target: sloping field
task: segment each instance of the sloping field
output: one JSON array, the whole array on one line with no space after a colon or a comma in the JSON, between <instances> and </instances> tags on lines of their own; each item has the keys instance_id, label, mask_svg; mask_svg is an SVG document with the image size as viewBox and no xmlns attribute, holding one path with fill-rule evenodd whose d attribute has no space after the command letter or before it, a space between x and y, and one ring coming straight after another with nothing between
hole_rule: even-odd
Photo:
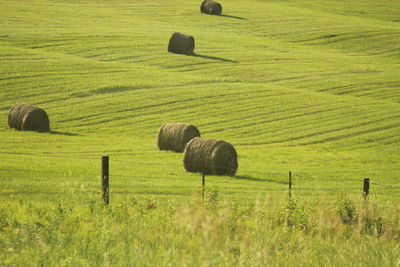
<instances>
[{"instance_id":1,"label":"sloping field","mask_svg":"<svg viewBox=\"0 0 400 267\"><path fill-rule=\"evenodd\" d=\"M186 173L182 165L183 154L158 151L156 144L157 130L163 124L169 122L183 122L195 124L205 137L222 139L234 144L239 156L239 168L236 177L207 177L206 186L219 192L221 198L244 204L266 196L281 197L287 196L287 174L292 170L294 179L294 195L303 201L322 205L321 198L328 203L344 193L355 199L361 198L362 180L367 177L371 178L371 199L388 209L399 202L400 170L400 2L394 0L240 1L223 1L223 16L211 16L199 13L199 1L174 0L110 1L10 1L0 0L0 198L4 205L18 201L46 204L66 197L71 190L88 201L93 196L99 200L100 156L110 155L111 203L118 203L132 197L158 199L181 202L189 201L202 184L199 174ZM44 108L50 116L52 133L17 132L7 127L8 110L16 103L29 103ZM193 35L196 42L195 56L173 54L166 52L169 37L175 31Z\"/></svg>"},{"instance_id":2,"label":"sloping field","mask_svg":"<svg viewBox=\"0 0 400 267\"><path fill-rule=\"evenodd\" d=\"M139 176L151 174L151 179L143 179L143 183L159 193L165 193L186 177L190 181L183 191L189 191L197 183L194 176L183 172L180 154L157 152L156 133L160 125L167 122L188 122L197 125L204 136L223 139L235 145L239 154L239 175L285 182L288 170L301 175L301 184L311 182L323 187L336 188L348 180L370 177L375 181L390 184L397 183L400 131L400 82L399 69L400 47L399 4L393 0L379 6L375 1L331 4L327 6L323 1L254 1L250 4L235 0L224 4L224 16L207 16L198 12L198 3L183 1L100 2L2 1L0 42L1 46L1 132L2 174L5 187L20 188L23 176L48 177L35 171L79 172L88 169L97 175L100 155L111 155L112 173ZM53 134L21 133L7 128L8 108L19 102L38 105L49 112ZM196 56L186 56L166 53L166 47L169 37L175 30L196 36ZM56 175L44 182L54 188L65 180ZM117 164L112 159L144 163L137 166ZM221 190L232 185L232 178L214 178L225 185ZM158 182L160 177L169 176L169 172L175 173L166 184ZM131 178L114 183L135 185L138 181ZM83 177L97 186L96 176ZM27 179L27 186L36 185L36 179ZM156 170L146 163L160 163ZM82 179L71 174L70 182ZM239 181L242 186L248 187L249 181ZM265 190L275 185L265 184Z\"/></svg>"}]
</instances>

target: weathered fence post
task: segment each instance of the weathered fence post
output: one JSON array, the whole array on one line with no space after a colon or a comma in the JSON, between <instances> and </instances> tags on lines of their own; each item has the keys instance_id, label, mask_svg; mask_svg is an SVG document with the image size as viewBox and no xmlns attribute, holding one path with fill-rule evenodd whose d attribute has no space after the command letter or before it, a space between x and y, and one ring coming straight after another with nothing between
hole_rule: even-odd
<instances>
[{"instance_id":1,"label":"weathered fence post","mask_svg":"<svg viewBox=\"0 0 400 267\"><path fill-rule=\"evenodd\" d=\"M370 182L370 178L365 178L364 180L363 189L363 193L364 199L367 199L369 194Z\"/></svg>"},{"instance_id":2,"label":"weathered fence post","mask_svg":"<svg viewBox=\"0 0 400 267\"><path fill-rule=\"evenodd\" d=\"M292 174L290 170L289 172L289 197L291 197L292 185Z\"/></svg>"},{"instance_id":3,"label":"weathered fence post","mask_svg":"<svg viewBox=\"0 0 400 267\"><path fill-rule=\"evenodd\" d=\"M102 197L105 204L108 205L109 203L109 156L102 156L102 174L101 178L102 186Z\"/></svg>"},{"instance_id":4,"label":"weathered fence post","mask_svg":"<svg viewBox=\"0 0 400 267\"><path fill-rule=\"evenodd\" d=\"M204 201L205 193L205 175L203 170L202 175L202 198Z\"/></svg>"}]
</instances>

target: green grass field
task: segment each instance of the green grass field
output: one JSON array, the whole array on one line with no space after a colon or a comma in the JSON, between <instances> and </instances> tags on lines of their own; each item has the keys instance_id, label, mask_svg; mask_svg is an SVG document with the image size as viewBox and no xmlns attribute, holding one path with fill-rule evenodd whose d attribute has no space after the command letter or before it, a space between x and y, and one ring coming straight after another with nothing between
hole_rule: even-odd
<instances>
[{"instance_id":1,"label":"green grass field","mask_svg":"<svg viewBox=\"0 0 400 267\"><path fill-rule=\"evenodd\" d=\"M311 265L400 266L400 163L400 2L395 0L277 0L221 1L224 16L209 16L199 12L200 1L171 0L113 1L66 1L60 0L0 1L0 266L220 266ZM161 151L157 147L157 131L161 125L170 121L196 124L204 137L222 139L234 145L238 153L239 168L235 177L206 176L207 199L200 202L201 175L185 172L182 164L183 154ZM10 108L17 103L28 103L44 108L50 117L52 133L19 132L8 128L7 119ZM196 42L195 56L167 53L168 38L175 31L193 35ZM102 155L110 155L110 207L103 208L100 196L100 164ZM367 209L362 197L362 182L365 177L371 178L371 192ZM344 222L338 210L356 210L357 214L351 222ZM293 173L293 201L288 203L287 180L289 170Z\"/></svg>"}]
</instances>

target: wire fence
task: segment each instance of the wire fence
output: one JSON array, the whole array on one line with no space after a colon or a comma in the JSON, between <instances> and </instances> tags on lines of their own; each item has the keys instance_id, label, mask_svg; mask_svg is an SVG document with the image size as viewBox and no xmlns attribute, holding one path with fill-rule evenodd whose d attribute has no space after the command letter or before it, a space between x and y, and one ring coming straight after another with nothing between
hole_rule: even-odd
<instances>
[{"instance_id":1,"label":"wire fence","mask_svg":"<svg viewBox=\"0 0 400 267\"><path fill-rule=\"evenodd\" d=\"M163 162L151 162L131 160L127 160L125 155L121 156L111 156L110 161L112 165L110 176L114 185L126 182L126 179L130 179L135 182L160 181L181 181L185 183L182 186L192 187L196 184L200 187L202 185L200 182L201 173L196 177L185 172L183 162L179 163ZM226 183L225 177L212 179L207 179L207 183L219 185L223 182L228 192L230 188L240 185L242 189L249 185L248 190L253 189L253 191L266 191L271 189L271 187L265 186L254 186L254 183L262 183L275 184L274 190L277 190L277 185L281 191L287 191L291 190L296 191L300 190L304 192L312 191L317 192L321 192L340 189L357 190L361 191L363 178L357 179L346 180L330 178L330 180L343 182L342 185L331 188L320 183L314 188L310 187L310 179L307 184L302 185L302 182L296 178L296 173L293 173L293 179L289 180L288 176L289 172L267 172L245 169L241 170L240 174L230 177L229 183ZM90 162L91 168L84 170L67 169L63 170L42 170L35 168L28 168L24 169L9 167L0 168L0 173L23 173L27 175L37 174L96 177L97 180L101 177L100 168L100 157L89 154L87 155L64 155L36 154L35 157L45 157L64 158L80 160L85 160L84 163ZM396 190L400 190L400 185L394 184L385 184L372 181L370 186L379 187L383 189ZM147 174L139 173L142 171L133 169L126 166L140 166L145 168ZM262 166L267 164L264 162L251 160L253 166L258 164ZM154 153L137 153L137 155L154 155ZM294 181L295 188L289 189ZM157 188L161 191L164 184ZM97 170L91 170L95 165ZM24 165L20 163L18 166ZM161 167L156 169L153 167ZM182 171L175 171L178 169Z\"/></svg>"}]
</instances>

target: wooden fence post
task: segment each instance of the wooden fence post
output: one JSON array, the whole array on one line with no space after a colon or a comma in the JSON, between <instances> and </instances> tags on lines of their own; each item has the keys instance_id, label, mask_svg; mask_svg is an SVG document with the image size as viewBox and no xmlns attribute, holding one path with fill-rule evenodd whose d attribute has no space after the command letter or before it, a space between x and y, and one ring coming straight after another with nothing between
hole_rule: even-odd
<instances>
[{"instance_id":1,"label":"wooden fence post","mask_svg":"<svg viewBox=\"0 0 400 267\"><path fill-rule=\"evenodd\" d=\"M292 185L292 174L290 170L289 172L289 199L291 197Z\"/></svg>"},{"instance_id":2,"label":"wooden fence post","mask_svg":"<svg viewBox=\"0 0 400 267\"><path fill-rule=\"evenodd\" d=\"M102 174L101 178L102 186L102 197L105 204L108 205L109 203L109 156L102 156Z\"/></svg>"},{"instance_id":3,"label":"wooden fence post","mask_svg":"<svg viewBox=\"0 0 400 267\"><path fill-rule=\"evenodd\" d=\"M363 189L363 193L364 199L367 199L369 194L370 182L370 178L365 178L364 180Z\"/></svg>"},{"instance_id":4,"label":"wooden fence post","mask_svg":"<svg viewBox=\"0 0 400 267\"><path fill-rule=\"evenodd\" d=\"M202 175L202 198L204 201L205 193L205 175L203 170Z\"/></svg>"}]
</instances>

